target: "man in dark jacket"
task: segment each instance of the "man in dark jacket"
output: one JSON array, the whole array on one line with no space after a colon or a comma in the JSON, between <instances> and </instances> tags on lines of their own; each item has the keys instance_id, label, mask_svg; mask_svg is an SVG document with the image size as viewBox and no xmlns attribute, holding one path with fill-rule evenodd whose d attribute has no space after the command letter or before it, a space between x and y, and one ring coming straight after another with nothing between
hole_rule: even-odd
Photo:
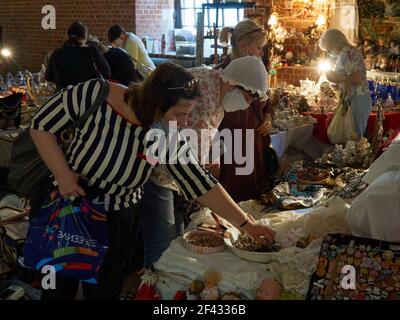
<instances>
[{"instance_id":1,"label":"man in dark jacket","mask_svg":"<svg viewBox=\"0 0 400 320\"><path fill-rule=\"evenodd\" d=\"M111 73L111 79L115 80L124 85L128 87L131 82L141 82L142 78L137 71L131 58L123 49L116 47L111 47L104 55L104 56L108 63L110 67Z\"/></svg>"}]
</instances>

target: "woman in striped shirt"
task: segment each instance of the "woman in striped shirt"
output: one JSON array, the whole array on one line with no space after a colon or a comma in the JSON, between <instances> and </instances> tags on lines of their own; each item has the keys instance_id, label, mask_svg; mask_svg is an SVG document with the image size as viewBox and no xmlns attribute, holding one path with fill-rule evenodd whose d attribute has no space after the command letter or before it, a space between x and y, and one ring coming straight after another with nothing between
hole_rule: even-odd
<instances>
[{"instance_id":1,"label":"woman in striped shirt","mask_svg":"<svg viewBox=\"0 0 400 320\"><path fill-rule=\"evenodd\" d=\"M141 187L148 179L153 170L158 164L146 156L153 145L146 135L155 124L165 121L175 121L184 126L188 115L196 105L196 99L200 94L197 82L193 76L183 68L168 62L158 67L144 83L129 88L110 82L108 99L77 129L74 138L65 155L57 143L57 136L87 110L95 100L101 89L102 81L94 79L66 89L51 98L34 117L31 124L31 136L42 158L53 174L60 193L64 197L83 197L87 194L80 184L78 178L83 177L89 187L97 191L97 196L93 201L104 204L109 226L109 247L107 255L100 269L99 285L85 285L88 298L118 298L122 283L121 265L125 260L127 241L133 237L125 229L132 214L132 208L141 198ZM254 222L244 213L210 174L194 161L187 163L168 161L164 164L169 174L174 178L186 199L195 199L235 225L240 227L259 242L272 242L274 237L274 232L265 226ZM78 284L64 279L69 290L58 289L48 294L46 298L73 298ZM189 147L187 141L179 144L175 154L187 154Z\"/></svg>"}]
</instances>

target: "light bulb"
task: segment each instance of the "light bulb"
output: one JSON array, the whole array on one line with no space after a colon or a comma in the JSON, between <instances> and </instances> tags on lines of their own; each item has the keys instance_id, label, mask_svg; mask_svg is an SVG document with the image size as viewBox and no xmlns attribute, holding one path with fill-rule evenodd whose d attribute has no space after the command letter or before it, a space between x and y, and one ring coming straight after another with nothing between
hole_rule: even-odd
<instances>
[{"instance_id":1,"label":"light bulb","mask_svg":"<svg viewBox=\"0 0 400 320\"><path fill-rule=\"evenodd\" d=\"M268 21L268 25L275 26L279 23L278 22L277 14L273 13L270 17Z\"/></svg>"},{"instance_id":2,"label":"light bulb","mask_svg":"<svg viewBox=\"0 0 400 320\"><path fill-rule=\"evenodd\" d=\"M326 24L326 20L325 16L321 15L320 15L317 20L316 23L317 26L320 27L324 26Z\"/></svg>"},{"instance_id":3,"label":"light bulb","mask_svg":"<svg viewBox=\"0 0 400 320\"><path fill-rule=\"evenodd\" d=\"M332 68L332 63L327 60L320 60L318 64L318 69L322 72L326 72L331 70Z\"/></svg>"},{"instance_id":4,"label":"light bulb","mask_svg":"<svg viewBox=\"0 0 400 320\"><path fill-rule=\"evenodd\" d=\"M3 48L1 51L1 55L7 58L10 57L11 57L12 53L10 49L6 48Z\"/></svg>"}]
</instances>

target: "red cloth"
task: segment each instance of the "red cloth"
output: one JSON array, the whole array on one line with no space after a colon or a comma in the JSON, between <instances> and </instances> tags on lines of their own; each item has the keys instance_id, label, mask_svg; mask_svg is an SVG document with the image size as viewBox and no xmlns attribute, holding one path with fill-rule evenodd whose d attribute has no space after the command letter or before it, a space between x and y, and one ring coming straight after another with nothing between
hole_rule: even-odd
<instances>
[{"instance_id":1,"label":"red cloth","mask_svg":"<svg viewBox=\"0 0 400 320\"><path fill-rule=\"evenodd\" d=\"M144 283L140 286L140 287L138 292L134 300L159 300L161 299L159 294L156 289L155 285L151 285Z\"/></svg>"},{"instance_id":2,"label":"red cloth","mask_svg":"<svg viewBox=\"0 0 400 320\"><path fill-rule=\"evenodd\" d=\"M318 114L316 113L306 112L302 114L304 115L308 115L316 119L318 121L317 122L314 127L314 136L315 136L321 141L327 144L331 144L327 134L327 129L333 117L333 113Z\"/></svg>"},{"instance_id":3,"label":"red cloth","mask_svg":"<svg viewBox=\"0 0 400 320\"><path fill-rule=\"evenodd\" d=\"M385 112L384 115L384 119L383 123L384 133L386 133L390 130L397 130L400 126L400 112ZM375 130L376 114L375 112L374 112L370 114L368 121L368 127L367 127L369 135L373 135Z\"/></svg>"},{"instance_id":4,"label":"red cloth","mask_svg":"<svg viewBox=\"0 0 400 320\"><path fill-rule=\"evenodd\" d=\"M327 134L327 130L330 123L333 117L333 113L322 114L318 114L309 112L306 112L302 115L309 115L316 119L317 123L314 128L314 135L321 141L328 144L331 144ZM384 134L391 130L396 130L400 128L400 112L385 112L384 115L385 118L383 124L384 130ZM367 127L367 131L370 136L373 136L375 130L376 114L375 112L372 112L369 117Z\"/></svg>"},{"instance_id":5,"label":"red cloth","mask_svg":"<svg viewBox=\"0 0 400 320\"><path fill-rule=\"evenodd\" d=\"M175 295L174 296L173 300L186 300L187 296L186 295L186 291L177 291Z\"/></svg>"}]
</instances>

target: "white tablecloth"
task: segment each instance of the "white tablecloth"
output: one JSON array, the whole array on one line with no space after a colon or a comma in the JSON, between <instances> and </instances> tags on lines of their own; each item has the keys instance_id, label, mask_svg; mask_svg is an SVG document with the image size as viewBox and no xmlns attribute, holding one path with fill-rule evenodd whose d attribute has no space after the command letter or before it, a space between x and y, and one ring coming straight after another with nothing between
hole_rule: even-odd
<instances>
[{"instance_id":1,"label":"white tablecloth","mask_svg":"<svg viewBox=\"0 0 400 320\"><path fill-rule=\"evenodd\" d=\"M304 149L309 142L313 134L314 124L306 124L301 126L288 129L287 131L283 131L276 134L271 134L271 143L274 149L277 153L278 157L282 157L286 151L289 146L295 147L300 150Z\"/></svg>"},{"instance_id":2,"label":"white tablecloth","mask_svg":"<svg viewBox=\"0 0 400 320\"><path fill-rule=\"evenodd\" d=\"M21 129L14 129L12 130L0 130L0 167L2 167L7 168L11 155L12 142L18 135Z\"/></svg>"}]
</instances>

